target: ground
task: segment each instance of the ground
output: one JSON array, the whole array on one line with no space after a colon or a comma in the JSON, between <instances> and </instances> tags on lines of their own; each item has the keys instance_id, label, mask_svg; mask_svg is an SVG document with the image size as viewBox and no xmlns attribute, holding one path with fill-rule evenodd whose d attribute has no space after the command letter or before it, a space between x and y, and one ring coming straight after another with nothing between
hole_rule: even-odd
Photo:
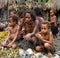
<instances>
[{"instance_id":1,"label":"ground","mask_svg":"<svg viewBox=\"0 0 60 58\"><path fill-rule=\"evenodd\" d=\"M16 56L16 58L18 57L19 58L20 56L19 53L21 51L21 48L12 49L11 47L10 49L4 48L2 47L2 49L0 49L0 58L8 58L12 56L12 58L14 58ZM58 53L58 51L60 51L60 31L59 31L57 38L54 39L55 42L54 45L55 45L56 51ZM3 31L3 32L0 32L0 44L6 38L6 35L7 35L8 31ZM47 54L42 57L46 57L46 55L48 56L48 58L54 57L51 55L50 54L49 55ZM34 56L36 56L37 54L35 51L33 51L34 52ZM39 52L38 55L39 55ZM41 55L42 53L40 54ZM20 51L19 50L20 50ZM26 51L26 50L25 51ZM60 54L59 55L60 55ZM17 56L16 55L17 55Z\"/></svg>"},{"instance_id":2,"label":"ground","mask_svg":"<svg viewBox=\"0 0 60 58\"><path fill-rule=\"evenodd\" d=\"M17 58L19 57L19 52L20 48L15 49L11 49L10 47L10 49L6 49L5 47L5 50L2 46L2 49L0 51L0 58L10 58L8 57L12 58L15 58L13 57ZM55 43L54 43L56 50L57 54L59 50L60 52L60 26L59 28L59 32L57 38L54 39ZM2 31L4 32L0 32L0 43L3 41L7 34L7 31ZM6 18L6 15L4 14L3 20L7 19ZM58 18L60 22L60 15ZM47 55L49 57L47 58L51 58L51 54L50 57ZM34 54L37 54L35 52L34 50ZM1 19L1 21L2 21L2 20ZM60 56L60 53L59 54ZM17 55L17 56L16 57L16 55ZM36 57L35 56L35 58L36 58ZM46 57L45 56L45 58L46 58ZM11 57L11 56L12 56L12 57Z\"/></svg>"}]
</instances>

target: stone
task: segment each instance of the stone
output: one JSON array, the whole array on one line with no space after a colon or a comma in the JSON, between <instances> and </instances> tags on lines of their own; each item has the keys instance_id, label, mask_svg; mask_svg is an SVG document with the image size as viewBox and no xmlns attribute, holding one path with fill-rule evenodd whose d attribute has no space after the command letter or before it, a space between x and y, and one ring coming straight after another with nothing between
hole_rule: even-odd
<instances>
[{"instance_id":1,"label":"stone","mask_svg":"<svg viewBox=\"0 0 60 58\"><path fill-rule=\"evenodd\" d=\"M33 54L33 50L29 48L29 49L26 50L26 52L30 53L28 54Z\"/></svg>"},{"instance_id":2,"label":"stone","mask_svg":"<svg viewBox=\"0 0 60 58\"><path fill-rule=\"evenodd\" d=\"M60 58L60 56L57 54L55 54L54 58Z\"/></svg>"},{"instance_id":3,"label":"stone","mask_svg":"<svg viewBox=\"0 0 60 58\"><path fill-rule=\"evenodd\" d=\"M25 51L23 49L19 49L19 55L21 58L25 58Z\"/></svg>"},{"instance_id":4,"label":"stone","mask_svg":"<svg viewBox=\"0 0 60 58\"><path fill-rule=\"evenodd\" d=\"M43 55L42 53L37 53L35 54L36 58L40 58L44 56Z\"/></svg>"},{"instance_id":5,"label":"stone","mask_svg":"<svg viewBox=\"0 0 60 58\"><path fill-rule=\"evenodd\" d=\"M2 51L4 51L4 47L1 47Z\"/></svg>"},{"instance_id":6,"label":"stone","mask_svg":"<svg viewBox=\"0 0 60 58\"><path fill-rule=\"evenodd\" d=\"M10 54L9 53L8 58L12 58L12 55Z\"/></svg>"},{"instance_id":7,"label":"stone","mask_svg":"<svg viewBox=\"0 0 60 58\"><path fill-rule=\"evenodd\" d=\"M43 58L50 58L48 57L44 55L45 56L40 57Z\"/></svg>"},{"instance_id":8,"label":"stone","mask_svg":"<svg viewBox=\"0 0 60 58\"><path fill-rule=\"evenodd\" d=\"M60 51L55 52L60 56Z\"/></svg>"},{"instance_id":9,"label":"stone","mask_svg":"<svg viewBox=\"0 0 60 58\"><path fill-rule=\"evenodd\" d=\"M50 53L49 52L47 56L50 58L53 58L53 55Z\"/></svg>"}]
</instances>

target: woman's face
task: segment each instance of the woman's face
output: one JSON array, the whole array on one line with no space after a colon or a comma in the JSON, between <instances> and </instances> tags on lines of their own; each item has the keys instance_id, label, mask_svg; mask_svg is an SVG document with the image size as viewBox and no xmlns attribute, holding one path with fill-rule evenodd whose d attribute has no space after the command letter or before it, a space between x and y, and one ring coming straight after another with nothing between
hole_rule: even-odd
<instances>
[{"instance_id":1,"label":"woman's face","mask_svg":"<svg viewBox=\"0 0 60 58\"><path fill-rule=\"evenodd\" d=\"M26 22L30 22L32 19L30 13L26 13L25 16L25 18Z\"/></svg>"}]
</instances>

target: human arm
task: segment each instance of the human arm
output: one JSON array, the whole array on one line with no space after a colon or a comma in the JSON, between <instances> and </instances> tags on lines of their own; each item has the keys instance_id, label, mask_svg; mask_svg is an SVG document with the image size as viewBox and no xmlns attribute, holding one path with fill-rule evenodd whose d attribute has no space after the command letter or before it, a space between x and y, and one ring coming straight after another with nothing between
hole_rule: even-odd
<instances>
[{"instance_id":1,"label":"human arm","mask_svg":"<svg viewBox=\"0 0 60 58\"><path fill-rule=\"evenodd\" d=\"M19 31L19 26L17 26L15 31L16 31L14 35L12 36L11 34L12 37L12 41L7 45L10 46L18 39Z\"/></svg>"},{"instance_id":2,"label":"human arm","mask_svg":"<svg viewBox=\"0 0 60 58\"><path fill-rule=\"evenodd\" d=\"M6 38L5 41L6 42L10 39L11 29L11 27L8 28L8 33Z\"/></svg>"},{"instance_id":3,"label":"human arm","mask_svg":"<svg viewBox=\"0 0 60 58\"><path fill-rule=\"evenodd\" d=\"M49 39L49 41L46 41L47 43L52 44L54 43L54 40L52 32L50 32Z\"/></svg>"},{"instance_id":4,"label":"human arm","mask_svg":"<svg viewBox=\"0 0 60 58\"><path fill-rule=\"evenodd\" d=\"M50 33L49 37L49 41L44 39L41 35L40 32L35 35L37 38L45 43L53 44L53 36L51 32Z\"/></svg>"},{"instance_id":5,"label":"human arm","mask_svg":"<svg viewBox=\"0 0 60 58\"><path fill-rule=\"evenodd\" d=\"M32 33L29 33L30 36L36 35L34 34L38 31L39 21L37 20L35 20L35 26Z\"/></svg>"},{"instance_id":6,"label":"human arm","mask_svg":"<svg viewBox=\"0 0 60 58\"><path fill-rule=\"evenodd\" d=\"M45 42L45 41L41 35L40 33L42 32L39 32L34 35L38 38L37 39L42 41Z\"/></svg>"},{"instance_id":7,"label":"human arm","mask_svg":"<svg viewBox=\"0 0 60 58\"><path fill-rule=\"evenodd\" d=\"M42 38L45 43L53 44L54 39L53 36L52 32L50 32L48 39L50 40L46 40Z\"/></svg>"},{"instance_id":8,"label":"human arm","mask_svg":"<svg viewBox=\"0 0 60 58\"><path fill-rule=\"evenodd\" d=\"M1 45L6 46L7 41L10 39L10 31L8 29L8 34L6 38L1 44Z\"/></svg>"},{"instance_id":9,"label":"human arm","mask_svg":"<svg viewBox=\"0 0 60 58\"><path fill-rule=\"evenodd\" d=\"M57 20L56 16L53 16L50 21L50 23L52 23L56 22L56 18Z\"/></svg>"},{"instance_id":10,"label":"human arm","mask_svg":"<svg viewBox=\"0 0 60 58\"><path fill-rule=\"evenodd\" d=\"M17 39L18 41L18 38L20 33L19 30L20 32L19 27L18 25L16 28L16 33L14 35L12 42L13 44Z\"/></svg>"},{"instance_id":11,"label":"human arm","mask_svg":"<svg viewBox=\"0 0 60 58\"><path fill-rule=\"evenodd\" d=\"M34 36L37 31L39 22L38 21L37 19L35 22L35 26L32 32L33 33L29 33L25 35L24 36L25 39L30 40L32 36Z\"/></svg>"}]
</instances>

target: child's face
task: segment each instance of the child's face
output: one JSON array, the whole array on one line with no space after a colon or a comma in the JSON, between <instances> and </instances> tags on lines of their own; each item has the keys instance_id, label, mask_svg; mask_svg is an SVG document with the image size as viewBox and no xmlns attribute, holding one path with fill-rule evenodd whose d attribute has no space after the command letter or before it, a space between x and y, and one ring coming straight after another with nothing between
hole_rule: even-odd
<instances>
[{"instance_id":1,"label":"child's face","mask_svg":"<svg viewBox=\"0 0 60 58\"><path fill-rule=\"evenodd\" d=\"M24 18L19 18L18 23L18 25L22 25L23 19Z\"/></svg>"},{"instance_id":2,"label":"child's face","mask_svg":"<svg viewBox=\"0 0 60 58\"><path fill-rule=\"evenodd\" d=\"M13 21L12 18L9 18L9 26L13 26L17 23Z\"/></svg>"},{"instance_id":3,"label":"child's face","mask_svg":"<svg viewBox=\"0 0 60 58\"><path fill-rule=\"evenodd\" d=\"M47 26L47 24L42 24L41 27L41 32L45 34L46 33L48 33L49 29Z\"/></svg>"},{"instance_id":4,"label":"child's face","mask_svg":"<svg viewBox=\"0 0 60 58\"><path fill-rule=\"evenodd\" d=\"M54 15L54 11L52 10L50 10L50 16L53 16Z\"/></svg>"},{"instance_id":5,"label":"child's face","mask_svg":"<svg viewBox=\"0 0 60 58\"><path fill-rule=\"evenodd\" d=\"M26 13L25 16L25 18L26 22L30 22L32 19L30 13Z\"/></svg>"},{"instance_id":6,"label":"child's face","mask_svg":"<svg viewBox=\"0 0 60 58\"><path fill-rule=\"evenodd\" d=\"M11 16L15 15L14 12L11 11L10 14Z\"/></svg>"}]
</instances>

